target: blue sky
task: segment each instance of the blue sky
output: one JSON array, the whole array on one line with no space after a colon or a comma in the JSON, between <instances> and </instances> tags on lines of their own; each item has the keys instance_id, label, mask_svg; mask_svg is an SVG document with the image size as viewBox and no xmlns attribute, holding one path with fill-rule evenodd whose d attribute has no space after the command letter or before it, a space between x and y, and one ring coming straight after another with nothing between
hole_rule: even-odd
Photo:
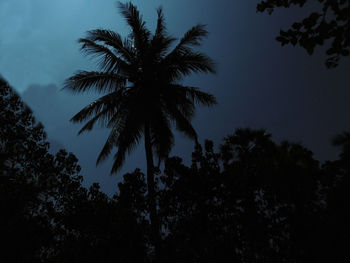
<instances>
[{"instance_id":1,"label":"blue sky","mask_svg":"<svg viewBox=\"0 0 350 263\"><path fill-rule=\"evenodd\" d=\"M330 146L332 136L350 128L348 118L350 95L349 82L350 62L346 59L336 70L327 70L324 65L323 48L310 57L300 48L286 47L282 48L274 39L281 28L286 28L297 19L301 18L304 12L300 9L280 10L271 16L256 13L256 1L228 0L147 0L131 1L138 7L150 29L154 28L156 17L156 7L163 5L169 32L176 37L181 37L189 28L198 23L205 23L210 33L200 50L206 53L216 61L218 69L217 75L199 75L186 78L185 82L215 94L220 104L210 109L200 108L193 123L202 141L206 138L213 139L218 145L222 138L239 127L267 128L273 135L276 140L286 139L302 143L313 151L316 157L322 160L336 157L337 151ZM142 144L128 159L121 173L110 177L109 172L111 165L110 159L96 169L95 162L99 150L102 146L107 134L105 129L97 129L83 136L75 136L80 126L69 123L69 118L82 107L90 102L97 95L75 96L60 90L65 79L78 70L96 69L95 64L80 53L77 39L84 37L86 30L102 28L115 30L125 36L129 30L117 9L116 0L0 0L0 73L22 96L45 126L54 149L62 147L74 152L80 160L87 185L94 181L100 182L103 190L109 193L113 193L122 174L138 167L144 168L145 162ZM185 162L189 162L194 144L178 133L173 153L181 156Z\"/></svg>"}]
</instances>

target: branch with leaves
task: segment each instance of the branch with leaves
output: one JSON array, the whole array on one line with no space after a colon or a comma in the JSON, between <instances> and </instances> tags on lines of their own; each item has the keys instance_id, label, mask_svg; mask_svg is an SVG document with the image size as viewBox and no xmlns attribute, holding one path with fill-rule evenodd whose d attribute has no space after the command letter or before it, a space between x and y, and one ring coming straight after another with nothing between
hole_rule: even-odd
<instances>
[{"instance_id":1,"label":"branch with leaves","mask_svg":"<svg viewBox=\"0 0 350 263\"><path fill-rule=\"evenodd\" d=\"M331 43L326 52L327 58L325 63L328 68L332 68L337 67L342 57L350 56L350 0L318 0L320 9L314 12L313 12L307 17L300 21L293 23L291 27L287 30L281 30L279 36L275 39L280 42L282 46L289 44L294 46L298 45L302 47L312 56L316 46L322 46L327 40ZM275 9L280 7L289 8L293 6L303 7L312 1L302 0L268 0L260 2L257 6L257 12L263 12L267 11L271 15Z\"/></svg>"}]
</instances>

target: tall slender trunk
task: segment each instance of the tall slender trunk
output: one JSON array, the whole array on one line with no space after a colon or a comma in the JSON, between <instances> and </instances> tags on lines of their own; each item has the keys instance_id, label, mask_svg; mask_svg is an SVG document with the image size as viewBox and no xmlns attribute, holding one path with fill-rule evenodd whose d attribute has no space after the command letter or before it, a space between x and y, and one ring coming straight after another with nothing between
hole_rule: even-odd
<instances>
[{"instance_id":1,"label":"tall slender trunk","mask_svg":"<svg viewBox=\"0 0 350 263\"><path fill-rule=\"evenodd\" d=\"M149 209L150 217L152 242L155 248L155 261L157 262L159 257L160 241L160 229L156 206L155 193L154 169L152 148L149 123L147 121L145 124L144 137L145 135L145 146L147 165L147 183L149 203Z\"/></svg>"}]
</instances>

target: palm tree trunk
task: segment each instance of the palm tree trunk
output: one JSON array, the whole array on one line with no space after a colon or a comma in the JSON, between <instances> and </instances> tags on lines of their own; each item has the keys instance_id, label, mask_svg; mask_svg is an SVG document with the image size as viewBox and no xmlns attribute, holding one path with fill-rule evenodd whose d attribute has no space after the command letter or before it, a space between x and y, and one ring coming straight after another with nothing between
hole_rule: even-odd
<instances>
[{"instance_id":1,"label":"palm tree trunk","mask_svg":"<svg viewBox=\"0 0 350 263\"><path fill-rule=\"evenodd\" d=\"M145 146L147 165L147 183L149 203L150 207L149 208L150 217L151 229L152 242L155 248L155 262L159 258L160 240L160 235L159 222L156 208L155 191L154 170L153 157L151 141L149 124L147 121L145 124L145 129L144 133L145 139Z\"/></svg>"}]
</instances>

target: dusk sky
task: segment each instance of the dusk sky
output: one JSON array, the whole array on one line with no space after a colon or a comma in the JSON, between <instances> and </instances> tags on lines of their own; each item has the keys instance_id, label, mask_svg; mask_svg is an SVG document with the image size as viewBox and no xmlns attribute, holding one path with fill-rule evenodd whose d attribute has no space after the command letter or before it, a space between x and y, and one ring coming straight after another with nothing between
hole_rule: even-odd
<instances>
[{"instance_id":1,"label":"dusk sky","mask_svg":"<svg viewBox=\"0 0 350 263\"><path fill-rule=\"evenodd\" d=\"M184 80L186 84L197 87L216 96L219 104L209 109L200 107L193 122L202 143L207 137L219 145L224 137L240 127L266 128L278 142L283 139L301 143L314 152L315 158L322 161L337 158L337 150L330 145L333 136L350 128L349 114L350 110L350 63L348 57L335 69L326 69L325 64L324 48L318 48L313 56L308 56L305 50L288 46L282 48L275 38L282 28L286 29L294 22L302 18L305 12L298 8L287 10L277 10L272 15L256 13L256 4L260 1L228 0L138 0L133 2L143 15L149 29L153 30L156 22L156 8L162 4L169 32L173 36L180 37L193 26L199 23L206 24L210 33L200 49L212 58L217 64L217 75L194 75ZM79 158L86 186L95 181L100 183L103 190L110 194L117 190L116 184L124 173L133 171L137 166L144 170L145 159L143 142L127 159L123 169L117 174L110 177L111 159L101 165L95 168L96 159L109 131L100 128L82 136L77 136L80 125L70 123L69 119L81 108L96 98L96 94L76 95L61 90L65 80L78 70L96 70L96 63L79 51L78 39L84 37L87 30L102 28L114 30L126 37L128 29L117 8L116 0L0 0L0 73L19 93L45 127L52 145L52 151L63 148L73 152ZM189 163L194 144L182 135L177 133L173 154L182 157L185 163Z\"/></svg>"}]
</instances>

